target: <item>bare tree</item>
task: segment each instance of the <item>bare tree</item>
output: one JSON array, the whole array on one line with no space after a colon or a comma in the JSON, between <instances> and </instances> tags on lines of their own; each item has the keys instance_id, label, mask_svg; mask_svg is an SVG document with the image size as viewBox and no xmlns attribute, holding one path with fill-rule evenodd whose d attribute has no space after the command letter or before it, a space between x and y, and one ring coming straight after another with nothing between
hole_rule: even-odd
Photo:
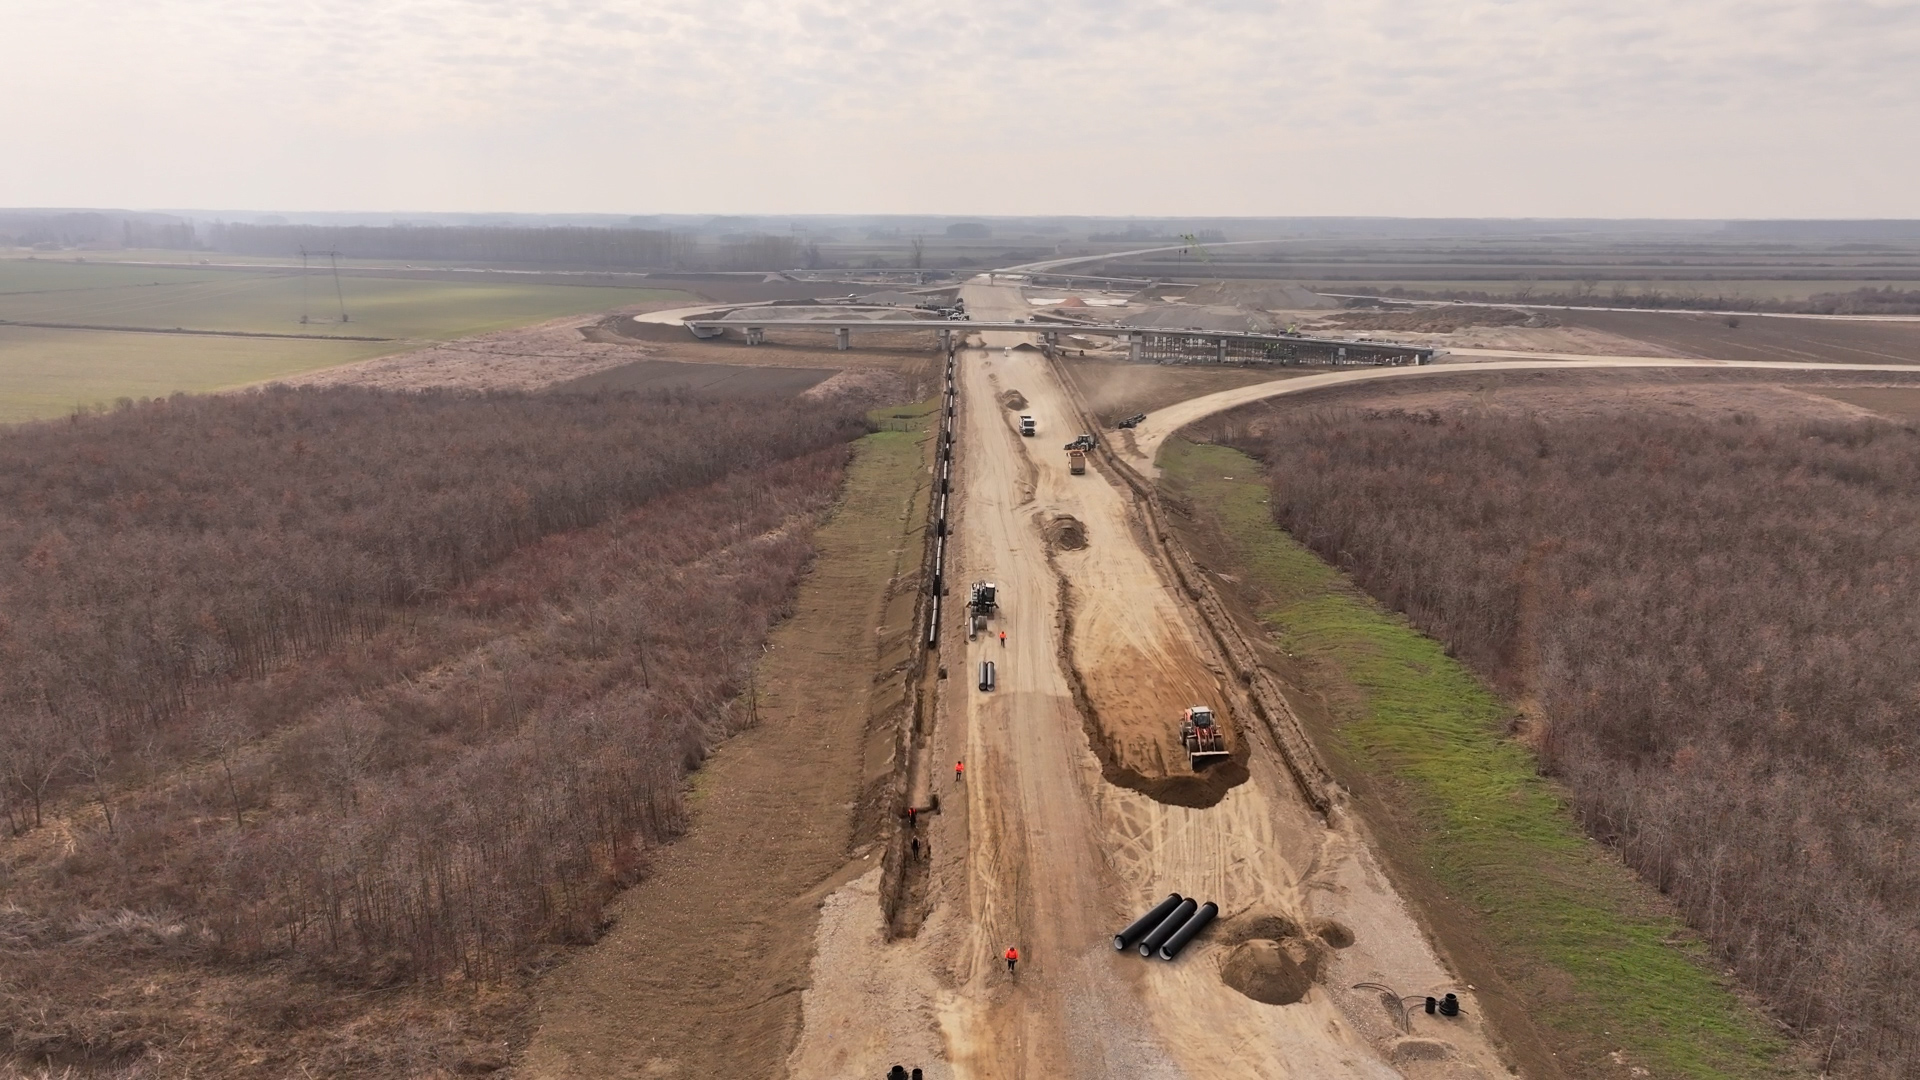
<instances>
[{"instance_id":1,"label":"bare tree","mask_svg":"<svg viewBox=\"0 0 1920 1080\"><path fill-rule=\"evenodd\" d=\"M249 739L250 733L232 708L217 708L204 716L197 733L198 741L203 751L215 759L221 770L236 828L244 828L243 808L234 773L234 766L239 755Z\"/></svg>"}]
</instances>

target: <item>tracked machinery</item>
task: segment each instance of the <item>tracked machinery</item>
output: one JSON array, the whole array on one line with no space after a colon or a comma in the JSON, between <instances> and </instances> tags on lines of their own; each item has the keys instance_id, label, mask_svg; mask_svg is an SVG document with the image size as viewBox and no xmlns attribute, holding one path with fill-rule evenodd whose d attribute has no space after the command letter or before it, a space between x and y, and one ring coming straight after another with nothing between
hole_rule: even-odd
<instances>
[{"instance_id":1,"label":"tracked machinery","mask_svg":"<svg viewBox=\"0 0 1920 1080\"><path fill-rule=\"evenodd\" d=\"M968 603L969 633L970 639L985 629L989 618L997 614L996 585L992 582L983 581L973 583L970 590Z\"/></svg>"},{"instance_id":2,"label":"tracked machinery","mask_svg":"<svg viewBox=\"0 0 1920 1080\"><path fill-rule=\"evenodd\" d=\"M1223 732L1212 709L1208 706L1196 705L1183 710L1180 731L1181 742L1188 755L1190 767L1197 772L1213 762L1223 761L1230 756L1225 743Z\"/></svg>"}]
</instances>

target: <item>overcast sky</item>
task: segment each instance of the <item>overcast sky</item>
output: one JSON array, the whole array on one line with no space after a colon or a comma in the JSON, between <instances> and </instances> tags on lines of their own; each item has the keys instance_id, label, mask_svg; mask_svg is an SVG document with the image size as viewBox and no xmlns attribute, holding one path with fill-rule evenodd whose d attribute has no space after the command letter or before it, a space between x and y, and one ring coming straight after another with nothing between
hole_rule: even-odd
<instances>
[{"instance_id":1,"label":"overcast sky","mask_svg":"<svg viewBox=\"0 0 1920 1080\"><path fill-rule=\"evenodd\" d=\"M285 209L799 213L827 212L1696 217L1920 217L1920 0L787 0L0 0L0 205Z\"/></svg>"}]
</instances>

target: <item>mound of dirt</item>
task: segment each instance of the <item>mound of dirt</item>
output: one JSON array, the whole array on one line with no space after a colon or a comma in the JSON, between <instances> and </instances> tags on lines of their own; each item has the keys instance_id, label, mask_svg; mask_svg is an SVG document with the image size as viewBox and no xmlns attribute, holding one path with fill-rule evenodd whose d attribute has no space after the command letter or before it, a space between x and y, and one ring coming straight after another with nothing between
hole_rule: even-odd
<instances>
[{"instance_id":1,"label":"mound of dirt","mask_svg":"<svg viewBox=\"0 0 1920 1080\"><path fill-rule=\"evenodd\" d=\"M1466 306L1422 307L1414 310L1363 310L1342 312L1327 317L1341 328L1427 333L1449 333L1469 327L1518 327L1539 328L1559 326L1559 320L1547 314L1513 309Z\"/></svg>"},{"instance_id":2,"label":"mound of dirt","mask_svg":"<svg viewBox=\"0 0 1920 1080\"><path fill-rule=\"evenodd\" d=\"M1286 1005L1301 1001L1313 984L1312 974L1292 957L1280 942L1269 939L1255 939L1235 946L1221 969L1221 977L1226 984L1253 1000L1272 1005Z\"/></svg>"},{"instance_id":3,"label":"mound of dirt","mask_svg":"<svg viewBox=\"0 0 1920 1080\"><path fill-rule=\"evenodd\" d=\"M1087 547L1088 543L1084 525L1074 516L1063 514L1049 515L1043 524L1042 531L1050 547L1055 550L1080 550Z\"/></svg>"},{"instance_id":4,"label":"mound of dirt","mask_svg":"<svg viewBox=\"0 0 1920 1080\"><path fill-rule=\"evenodd\" d=\"M1405 1038L1396 1043L1390 1051L1390 1057L1397 1065L1419 1061L1442 1061L1453 1057L1453 1049L1450 1044L1437 1040L1418 1038Z\"/></svg>"},{"instance_id":5,"label":"mound of dirt","mask_svg":"<svg viewBox=\"0 0 1920 1080\"><path fill-rule=\"evenodd\" d=\"M1027 408L1030 402L1016 389L1009 389L1000 396L1005 407L1011 410L1017 410Z\"/></svg>"},{"instance_id":6,"label":"mound of dirt","mask_svg":"<svg viewBox=\"0 0 1920 1080\"><path fill-rule=\"evenodd\" d=\"M1302 931L1293 920L1283 915L1266 914L1235 921L1228 933L1228 939L1237 943L1257 939L1269 939L1280 941L1300 936Z\"/></svg>"},{"instance_id":7,"label":"mound of dirt","mask_svg":"<svg viewBox=\"0 0 1920 1080\"><path fill-rule=\"evenodd\" d=\"M1262 310L1301 310L1337 307L1338 302L1314 292L1296 283L1239 281L1221 281L1205 284L1192 290L1183 298L1186 303L1198 305L1223 305Z\"/></svg>"}]
</instances>

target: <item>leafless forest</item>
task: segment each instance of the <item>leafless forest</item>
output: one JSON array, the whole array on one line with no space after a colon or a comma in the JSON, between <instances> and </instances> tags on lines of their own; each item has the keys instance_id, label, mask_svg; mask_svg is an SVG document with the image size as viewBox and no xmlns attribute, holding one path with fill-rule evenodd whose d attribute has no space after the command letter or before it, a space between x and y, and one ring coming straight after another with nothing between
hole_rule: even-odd
<instances>
[{"instance_id":1,"label":"leafless forest","mask_svg":"<svg viewBox=\"0 0 1920 1080\"><path fill-rule=\"evenodd\" d=\"M1786 1022L1812 1035L1834 1066L1856 1076L1893 1077L1920 1073L1920 797L1920 739L1911 719L1920 695L1912 653L1920 627L1914 592L1920 556L1920 430L1873 421L1819 422L1626 414L1572 417L1381 412L1348 408L1297 415L1264 431L1226 436L1270 464L1277 522L1520 701L1537 706L1537 737L1548 769L1564 779L1587 826L1674 900Z\"/></svg>"},{"instance_id":2,"label":"leafless forest","mask_svg":"<svg viewBox=\"0 0 1920 1080\"><path fill-rule=\"evenodd\" d=\"M476 987L513 981L558 946L592 938L611 892L643 872L649 848L681 827L680 780L720 737L752 721L751 662L811 558L810 528L834 498L861 415L846 405L625 395L395 395L345 389L177 399L0 434L0 766L10 838L0 850L0 1045L18 1059L101 1065L170 1055L175 1067L279 1075L296 1059L338 1072L483 1071L506 1061L499 1026L435 1021L418 1010L376 1015L388 987L465 986L469 1013L495 1008Z\"/></svg>"}]
</instances>

